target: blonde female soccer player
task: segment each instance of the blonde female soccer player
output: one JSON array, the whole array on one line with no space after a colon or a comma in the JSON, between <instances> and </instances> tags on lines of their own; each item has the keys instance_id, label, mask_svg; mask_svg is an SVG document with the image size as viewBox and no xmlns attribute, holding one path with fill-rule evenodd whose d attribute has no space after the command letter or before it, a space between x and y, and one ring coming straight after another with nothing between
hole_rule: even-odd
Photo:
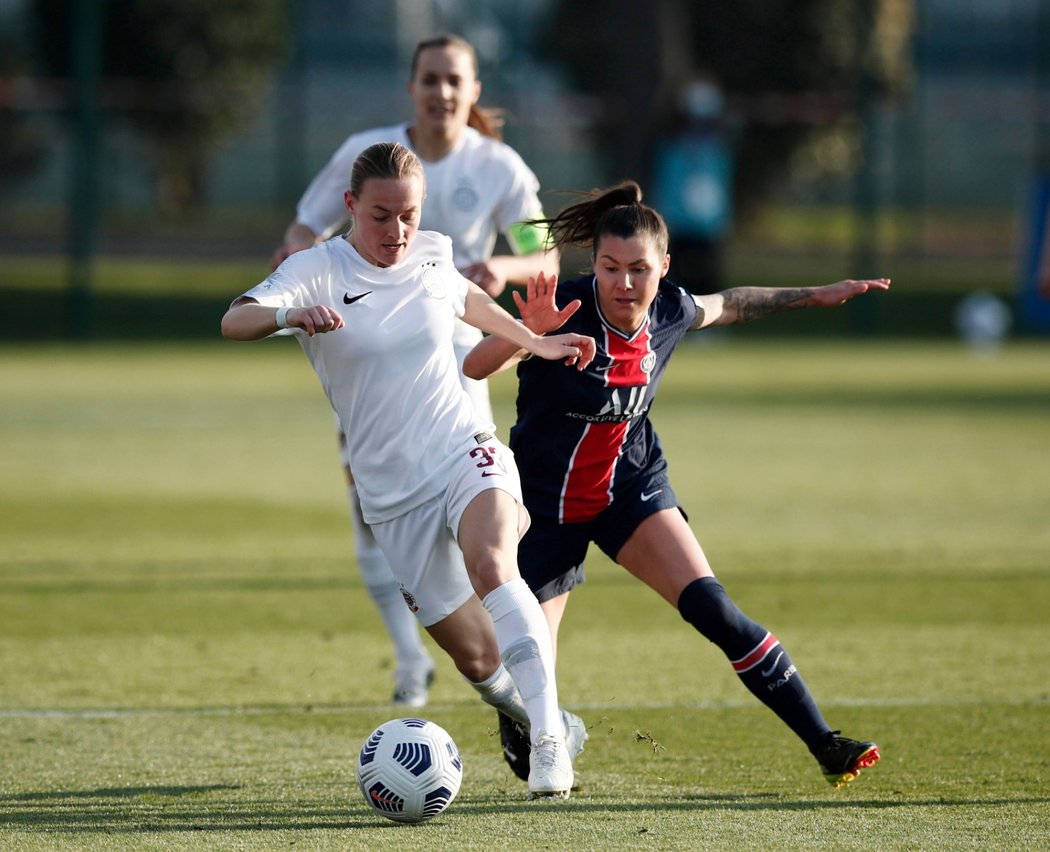
<instances>
[{"instance_id":1,"label":"blonde female soccer player","mask_svg":"<svg viewBox=\"0 0 1050 852\"><path fill-rule=\"evenodd\" d=\"M413 54L408 91L415 110L411 122L366 130L349 136L308 187L274 257L274 267L290 255L336 233L347 222L343 196L353 162L366 147L379 141L395 141L414 151L421 160L428 187L420 227L451 236L454 263L463 274L495 298L510 281L524 285L532 275L558 272L558 252L544 250L546 230L523 222L542 216L538 179L515 151L500 140L497 112L478 107L481 91L475 49L466 41L453 35L441 35L419 42ZM365 586L378 609L394 645L396 659L394 703L418 708L426 704L434 666L419 636L416 622L403 604L397 583L360 512L345 436L340 436L357 560ZM459 362L482 337L478 329L457 320L454 344ZM482 418L492 417L486 382L461 378ZM513 254L493 255L499 233L504 234Z\"/></svg>"},{"instance_id":2,"label":"blonde female soccer player","mask_svg":"<svg viewBox=\"0 0 1050 852\"><path fill-rule=\"evenodd\" d=\"M367 148L355 161L344 203L354 223L349 233L293 255L262 283L236 299L222 320L223 335L234 340L255 340L292 328L313 366L347 436L363 513L421 624L489 704L530 727L532 756L529 796L567 797L574 781L571 761L587 737L580 720L559 710L550 635L540 605L517 571L517 543L528 524L513 456L493 434L493 423L479 415L460 384L452 342L456 317L536 355L585 368L594 354L594 339L576 334L541 337L526 329L456 270L448 237L418 229L425 189L424 171L416 155L398 143L380 143Z\"/></svg>"}]
</instances>

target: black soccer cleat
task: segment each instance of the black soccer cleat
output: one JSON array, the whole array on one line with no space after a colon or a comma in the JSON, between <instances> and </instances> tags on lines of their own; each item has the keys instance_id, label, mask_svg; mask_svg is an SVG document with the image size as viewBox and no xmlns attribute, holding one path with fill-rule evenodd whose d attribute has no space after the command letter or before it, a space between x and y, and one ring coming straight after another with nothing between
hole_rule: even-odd
<instances>
[{"instance_id":1,"label":"black soccer cleat","mask_svg":"<svg viewBox=\"0 0 1050 852\"><path fill-rule=\"evenodd\" d=\"M499 712L499 725L500 739L505 760L516 776L523 781L528 781L530 770L530 758L531 746L529 732L525 726L506 715Z\"/></svg>"},{"instance_id":2,"label":"black soccer cleat","mask_svg":"<svg viewBox=\"0 0 1050 852\"><path fill-rule=\"evenodd\" d=\"M830 731L816 748L812 750L827 781L837 788L841 788L859 776L861 770L872 766L881 759L877 745L872 742L861 742L840 736L840 731Z\"/></svg>"}]
</instances>

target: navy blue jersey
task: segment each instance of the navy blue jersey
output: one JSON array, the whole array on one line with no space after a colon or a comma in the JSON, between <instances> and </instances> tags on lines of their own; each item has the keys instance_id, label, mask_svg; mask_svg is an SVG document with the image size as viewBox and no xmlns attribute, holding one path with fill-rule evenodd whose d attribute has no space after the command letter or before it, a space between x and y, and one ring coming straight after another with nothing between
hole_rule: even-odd
<instances>
[{"instance_id":1,"label":"navy blue jersey","mask_svg":"<svg viewBox=\"0 0 1050 852\"><path fill-rule=\"evenodd\" d=\"M661 445L648 417L662 374L675 347L696 319L698 309L692 297L679 287L663 279L643 325L630 336L610 325L600 313L594 276L559 283L556 298L559 308L578 297L583 305L557 333L574 332L594 337L598 354L582 373L557 361L530 358L518 364L517 421L509 435L521 476L525 505L532 514L568 523L587 521L597 517L635 477L649 474L665 466Z\"/></svg>"}]
</instances>

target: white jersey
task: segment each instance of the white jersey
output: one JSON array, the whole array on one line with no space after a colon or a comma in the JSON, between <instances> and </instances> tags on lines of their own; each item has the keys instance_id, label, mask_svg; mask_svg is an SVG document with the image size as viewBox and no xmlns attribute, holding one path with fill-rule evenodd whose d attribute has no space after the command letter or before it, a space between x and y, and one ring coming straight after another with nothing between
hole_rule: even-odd
<instances>
[{"instance_id":1,"label":"white jersey","mask_svg":"<svg viewBox=\"0 0 1050 852\"><path fill-rule=\"evenodd\" d=\"M532 253L544 247L527 232L519 232L514 226L526 220L543 216L538 179L514 150L500 141L483 135L468 126L453 150L436 163L421 160L426 180L426 194L419 228L445 234L452 238L454 262L457 268L488 260L492 255L498 234L504 232L513 251L518 254ZM348 188L353 164L362 151L378 142L398 142L411 149L407 123L365 131L349 136L307 188L297 207L297 220L326 239L349 223L343 197ZM479 330L458 322L456 341L458 346L472 347L482 336Z\"/></svg>"},{"instance_id":2,"label":"white jersey","mask_svg":"<svg viewBox=\"0 0 1050 852\"><path fill-rule=\"evenodd\" d=\"M495 431L492 423L480 417L463 389L452 342L454 323L463 314L468 282L454 268L450 238L436 233L419 231L401 263L383 268L367 263L346 239L335 238L290 256L272 275L243 295L270 307L327 304L343 317L345 328L311 337L296 329L297 337L318 376L345 435L365 522L377 523L398 517L444 491L461 449L477 433Z\"/></svg>"}]
</instances>

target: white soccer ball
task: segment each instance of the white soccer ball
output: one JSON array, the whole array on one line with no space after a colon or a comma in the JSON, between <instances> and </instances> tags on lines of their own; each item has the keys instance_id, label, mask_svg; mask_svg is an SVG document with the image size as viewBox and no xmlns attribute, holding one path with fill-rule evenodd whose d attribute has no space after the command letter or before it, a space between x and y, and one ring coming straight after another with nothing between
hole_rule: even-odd
<instances>
[{"instance_id":1,"label":"white soccer ball","mask_svg":"<svg viewBox=\"0 0 1050 852\"><path fill-rule=\"evenodd\" d=\"M388 721L376 728L366 739L359 752L357 764L357 779L365 799L376 812L392 820L408 823L419 823L430 819L444 811L458 794L462 780L462 761L456 744L445 730L433 722L418 718L401 718Z\"/></svg>"}]
</instances>

